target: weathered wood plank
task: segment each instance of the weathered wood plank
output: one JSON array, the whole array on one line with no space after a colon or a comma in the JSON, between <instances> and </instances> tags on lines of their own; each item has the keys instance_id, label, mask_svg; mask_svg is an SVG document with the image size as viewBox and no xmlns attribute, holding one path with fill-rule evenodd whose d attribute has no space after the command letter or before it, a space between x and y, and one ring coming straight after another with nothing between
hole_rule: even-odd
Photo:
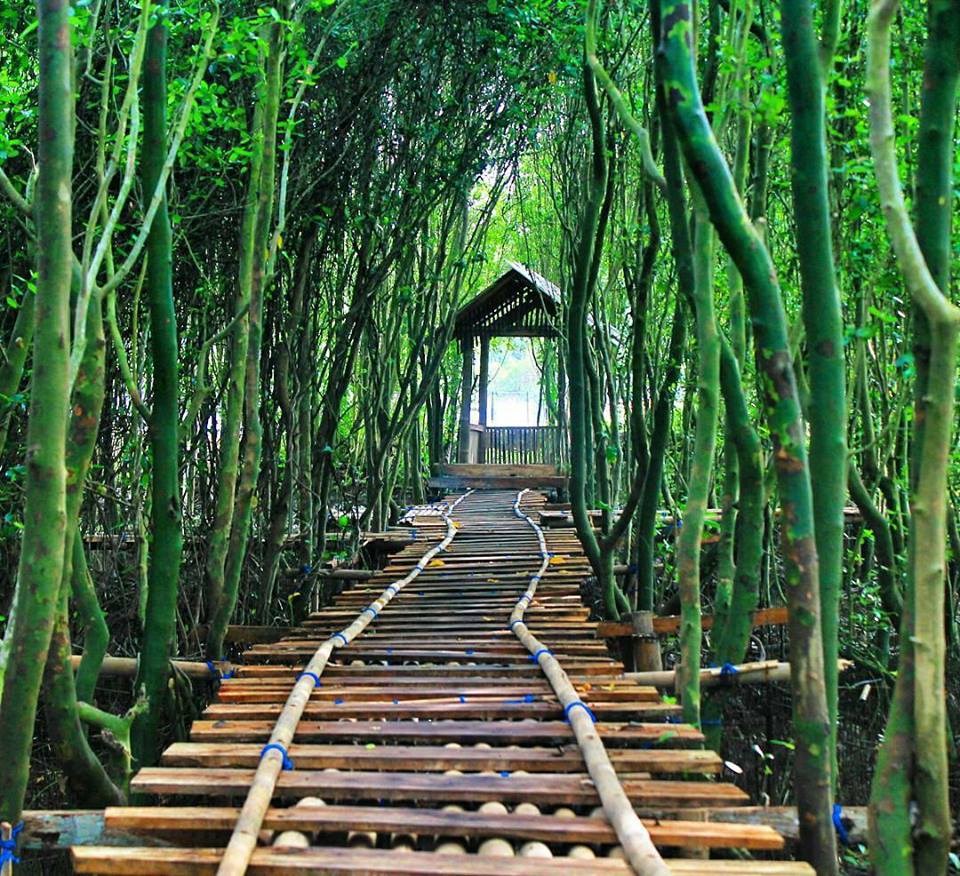
<instances>
[{"instance_id":1,"label":"weathered wood plank","mask_svg":"<svg viewBox=\"0 0 960 876\"><path fill-rule=\"evenodd\" d=\"M549 859L491 858L469 855L440 855L422 852L395 852L387 850L363 850L344 848L259 848L254 851L248 872L255 876L281 876L300 871L329 876L356 876L360 874L393 874L397 876L530 876L532 866L538 874L569 876L572 865L579 876L603 876L607 874L631 874L631 870L625 861L614 859L576 860L561 858ZM97 847L78 847L73 850L74 867L78 873L96 873L114 876L177 876L214 873L222 853L222 849L121 849ZM669 863L675 876L815 876L810 865L800 862L750 861L700 861L675 859Z\"/></svg>"}]
</instances>

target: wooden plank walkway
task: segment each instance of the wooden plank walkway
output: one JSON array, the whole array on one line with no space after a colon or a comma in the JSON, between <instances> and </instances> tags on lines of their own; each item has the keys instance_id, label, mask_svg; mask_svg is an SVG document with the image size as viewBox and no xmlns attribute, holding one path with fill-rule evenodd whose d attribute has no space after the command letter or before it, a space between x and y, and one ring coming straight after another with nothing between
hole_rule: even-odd
<instances>
[{"instance_id":1,"label":"wooden plank walkway","mask_svg":"<svg viewBox=\"0 0 960 876\"><path fill-rule=\"evenodd\" d=\"M457 535L350 645L334 652L307 704L287 754L296 768L281 772L248 871L255 874L560 874L575 866L578 874L632 873L603 812L562 707L539 667L506 624L541 559L536 533L513 513L514 492L492 491L468 495L453 511ZM251 647L235 677L223 682L217 698L193 726L190 741L169 746L159 766L141 770L132 781L134 793L153 796L155 805L107 809L106 827L145 835L143 847L73 847L73 861L78 873L178 875L215 873L271 731L297 675L321 644L349 624L390 584L409 573L446 530L440 515L425 510L413 515L412 539L387 568L354 587L279 642ZM716 778L723 765L715 753L699 750L700 733L678 721L678 708L662 702L656 690L622 678L623 666L611 658L580 600L580 583L590 570L574 534L567 529L544 532L551 560L525 615L526 626L552 651L597 719L598 731L627 794L660 850L670 856L733 849L767 853L783 848L783 838L769 827L700 821L696 810L750 803L743 791ZM674 874L810 876L806 864L764 860L697 860L669 857ZM522 508L531 514L546 501L541 494L525 493Z\"/></svg>"}]
</instances>

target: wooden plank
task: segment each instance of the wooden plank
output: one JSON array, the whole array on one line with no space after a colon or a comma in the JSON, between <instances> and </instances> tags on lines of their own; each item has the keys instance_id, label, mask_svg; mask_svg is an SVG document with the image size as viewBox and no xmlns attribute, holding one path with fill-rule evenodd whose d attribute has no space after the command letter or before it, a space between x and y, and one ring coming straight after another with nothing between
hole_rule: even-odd
<instances>
[{"instance_id":1,"label":"wooden plank","mask_svg":"<svg viewBox=\"0 0 960 876\"><path fill-rule=\"evenodd\" d=\"M558 474L557 466L549 464L515 464L511 465L495 464L456 464L440 464L440 475L463 477L487 477L491 476L500 477L537 476L545 475L553 476Z\"/></svg>"},{"instance_id":2,"label":"wooden plank","mask_svg":"<svg viewBox=\"0 0 960 876\"><path fill-rule=\"evenodd\" d=\"M553 843L616 844L616 835L604 817L564 817L549 815L490 814L472 811L458 812L422 808L329 805L321 807L302 806L268 809L263 828L270 830L296 830L314 833L349 831L393 832L432 836L476 838L502 836ZM780 850L785 841L776 831L765 825L720 824L700 821L650 820L644 824L659 845L698 848L741 848L755 850ZM186 832L230 830L239 812L237 807L113 807L100 814L109 830L117 832L181 831Z\"/></svg>"},{"instance_id":3,"label":"wooden plank","mask_svg":"<svg viewBox=\"0 0 960 876\"><path fill-rule=\"evenodd\" d=\"M552 476L542 475L529 477L464 477L438 476L429 478L427 484L431 489L446 490L455 489L532 489L540 487L565 489L568 481L567 476Z\"/></svg>"},{"instance_id":4,"label":"wooden plank","mask_svg":"<svg viewBox=\"0 0 960 876\"><path fill-rule=\"evenodd\" d=\"M557 804L595 804L599 802L592 782L586 774L490 775L474 774L438 775L409 772L367 771L319 771L298 769L283 772L278 779L276 794L290 798L322 794L324 799L429 800L449 802L509 801ZM232 796L245 793L255 773L249 769L215 768L207 769L151 767L142 769L132 780L131 788L141 793L160 794L201 794L213 796ZM748 802L748 797L741 789L725 783L670 781L628 778L623 781L624 790L636 806L682 807L727 806Z\"/></svg>"},{"instance_id":5,"label":"wooden plank","mask_svg":"<svg viewBox=\"0 0 960 876\"><path fill-rule=\"evenodd\" d=\"M301 742L335 739L353 739L366 742L388 739L409 741L430 740L446 742L488 742L496 744L514 744L534 742L569 742L574 738L570 725L562 721L519 722L513 721L445 721L441 723L402 721L308 721L298 724L296 739ZM607 745L688 745L702 743L703 735L690 725L665 725L661 723L634 723L626 724L599 722L595 728ZM274 722L270 720L234 721L200 719L192 723L191 738L198 741L228 740L245 741L267 741Z\"/></svg>"},{"instance_id":6,"label":"wooden plank","mask_svg":"<svg viewBox=\"0 0 960 876\"><path fill-rule=\"evenodd\" d=\"M583 772L583 759L575 744L563 747L508 749L449 748L436 746L334 745L293 744L288 753L299 769L414 770L432 772L454 769L465 771L500 770L538 772ZM657 773L718 773L722 767L722 759L713 751L674 749L621 749L610 751L611 762L626 771ZM261 746L256 744L178 742L166 749L161 761L164 766L192 767L253 767L259 762Z\"/></svg>"},{"instance_id":7,"label":"wooden plank","mask_svg":"<svg viewBox=\"0 0 960 876\"><path fill-rule=\"evenodd\" d=\"M786 605L757 610L753 614L753 626L774 626L787 624L788 618L788 611ZM632 624L623 622L607 621L598 623L596 630L596 636L603 638L612 638L633 635L634 631ZM655 617L653 621L655 632L662 635L679 631L680 615L665 616ZM701 625L704 630L713 629L714 615L703 615L701 621Z\"/></svg>"},{"instance_id":8,"label":"wooden plank","mask_svg":"<svg viewBox=\"0 0 960 876\"><path fill-rule=\"evenodd\" d=\"M305 849L258 848L253 853L248 872L255 876L280 876L301 871L329 876L356 876L360 874L392 874L396 876L530 876L534 866L536 874L569 876L573 866L578 876L601 876L605 874L629 874L633 872L625 861L609 858L589 860L556 859L488 858L472 855L440 855L422 852L404 852L312 847ZM223 851L217 848L185 849L119 849L107 847L76 847L72 851L75 872L123 876L176 876L214 873ZM807 863L766 861L700 861L672 859L669 866L676 876L813 876L814 870Z\"/></svg>"},{"instance_id":9,"label":"wooden plank","mask_svg":"<svg viewBox=\"0 0 960 876\"><path fill-rule=\"evenodd\" d=\"M472 718L503 719L543 718L551 721L561 716L563 711L558 703L527 703L522 701L418 702L342 703L332 705L312 702L304 708L304 719L338 718L416 718L421 721ZM216 702L203 712L204 717L213 720L251 720L276 718L281 712L282 704L274 703L237 704ZM641 702L608 704L591 701L591 708L598 713L628 713L639 718L656 718L673 717L680 714L681 708L674 704Z\"/></svg>"}]
</instances>

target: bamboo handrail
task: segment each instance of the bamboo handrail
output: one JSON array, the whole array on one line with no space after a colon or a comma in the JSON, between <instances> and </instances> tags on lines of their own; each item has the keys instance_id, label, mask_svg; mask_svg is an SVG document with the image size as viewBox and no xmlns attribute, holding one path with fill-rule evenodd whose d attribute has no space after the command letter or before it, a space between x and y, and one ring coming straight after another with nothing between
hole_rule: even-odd
<instances>
[{"instance_id":1,"label":"bamboo handrail","mask_svg":"<svg viewBox=\"0 0 960 876\"><path fill-rule=\"evenodd\" d=\"M776 660L769 660L739 664L734 666L705 668L700 671L700 686L712 686L726 684L747 684L785 682L790 680L790 663ZM624 673L624 678L637 683L664 688L674 688L676 675L675 670L645 671ZM842 672L851 667L854 662L846 660L838 660L838 670Z\"/></svg>"},{"instance_id":2,"label":"bamboo handrail","mask_svg":"<svg viewBox=\"0 0 960 876\"><path fill-rule=\"evenodd\" d=\"M560 663L528 629L523 619L525 610L534 597L538 583L550 564L550 556L541 527L520 509L520 502L526 490L520 490L513 506L514 514L527 522L536 535L540 546L541 566L530 578L527 590L518 600L510 619L509 627L539 665L564 709L564 713L571 726L606 816L621 843L629 863L638 876L671 876L671 871L662 858L624 790L594 725L595 719L580 697Z\"/></svg>"},{"instance_id":3,"label":"bamboo handrail","mask_svg":"<svg viewBox=\"0 0 960 876\"><path fill-rule=\"evenodd\" d=\"M255 850L265 815L271 803L279 775L287 760L286 753L294 737L298 724L317 682L335 648L345 647L358 636L404 587L418 576L432 559L452 542L457 530L450 516L451 511L472 491L467 491L445 510L441 516L447 526L445 538L426 552L406 576L387 586L378 598L358 614L356 619L340 633L336 633L319 647L297 679L272 731L268 744L283 747L268 749L262 756L230 839L217 870L217 876L243 876Z\"/></svg>"}]
</instances>

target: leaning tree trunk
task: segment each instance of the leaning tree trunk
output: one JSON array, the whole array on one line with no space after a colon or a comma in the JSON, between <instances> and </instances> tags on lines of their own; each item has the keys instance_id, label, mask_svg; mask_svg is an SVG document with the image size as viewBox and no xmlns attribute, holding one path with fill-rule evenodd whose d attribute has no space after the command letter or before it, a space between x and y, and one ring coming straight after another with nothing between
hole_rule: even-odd
<instances>
[{"instance_id":1,"label":"leaning tree trunk","mask_svg":"<svg viewBox=\"0 0 960 876\"><path fill-rule=\"evenodd\" d=\"M836 839L832 819L832 794L829 717L825 691L812 494L805 448L805 436L781 292L770 256L755 230L736 191L730 171L714 137L702 103L693 67L691 6L677 0L662 0L660 7L663 30L661 47L667 101L689 167L700 185L716 229L743 277L753 322L760 387L773 448L782 512L781 523L788 596L795 748L795 789L799 813L801 848L820 876L837 874Z\"/></svg>"},{"instance_id":2,"label":"leaning tree trunk","mask_svg":"<svg viewBox=\"0 0 960 876\"><path fill-rule=\"evenodd\" d=\"M916 404L907 585L901 631L901 658L891 711L871 794L871 852L879 876L944 873L946 869L951 833L948 774L946 697L944 688L947 485L956 376L956 359L960 312L944 294L949 274L950 210L942 208L952 200L952 133L955 114L960 38L960 8L947 0L932 3L924 72L925 92L920 131L923 161L917 169L924 188L918 207L918 226L929 238L922 248L906 211L898 168L890 93L890 25L899 5L897 0L873 0L868 26L867 85L870 109L870 139L881 204L900 271L922 319L917 341L924 363L918 370L919 395ZM916 801L917 823L912 825L911 805Z\"/></svg>"},{"instance_id":3,"label":"leaning tree trunk","mask_svg":"<svg viewBox=\"0 0 960 876\"><path fill-rule=\"evenodd\" d=\"M40 166L35 204L39 254L33 372L27 438L24 527L20 560L15 624L0 706L0 738L5 748L0 763L0 819L14 823L18 821L26 790L38 695L55 621L64 560L66 487L64 456L69 402L69 309L72 263L71 237L74 92L71 80L73 57L67 0L39 0L39 66L38 157Z\"/></svg>"}]
</instances>

